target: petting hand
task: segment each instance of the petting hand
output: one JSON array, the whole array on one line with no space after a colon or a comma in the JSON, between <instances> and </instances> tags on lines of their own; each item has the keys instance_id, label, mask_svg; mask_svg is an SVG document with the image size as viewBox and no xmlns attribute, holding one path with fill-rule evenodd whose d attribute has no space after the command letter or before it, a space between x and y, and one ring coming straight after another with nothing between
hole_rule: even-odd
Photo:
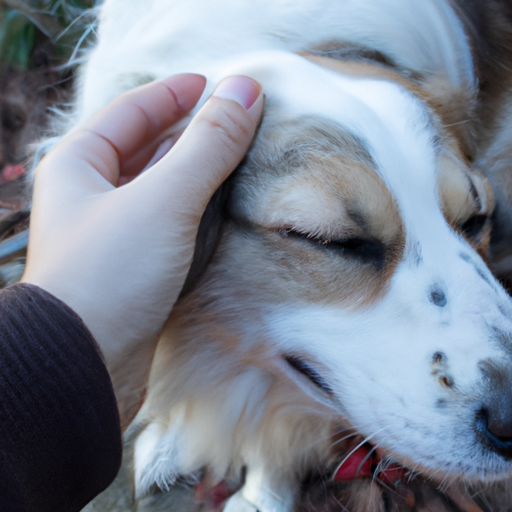
<instances>
[{"instance_id":1,"label":"petting hand","mask_svg":"<svg viewBox=\"0 0 512 512\"><path fill-rule=\"evenodd\" d=\"M133 405L122 403L134 389L143 387L158 335L180 292L192 260L197 230L203 211L214 192L239 163L248 149L262 112L263 96L258 84L246 77L233 77L223 80L169 152L140 175L141 170L168 148L173 142L164 142L171 128L195 106L205 87L205 77L188 74L152 83L129 92L115 100L84 125L71 132L44 158L36 169L27 266L22 281L39 286L63 301L79 314L91 331L102 350L112 376L122 415L130 414ZM133 366L129 382L116 382L116 371L127 363Z\"/></svg>"}]
</instances>

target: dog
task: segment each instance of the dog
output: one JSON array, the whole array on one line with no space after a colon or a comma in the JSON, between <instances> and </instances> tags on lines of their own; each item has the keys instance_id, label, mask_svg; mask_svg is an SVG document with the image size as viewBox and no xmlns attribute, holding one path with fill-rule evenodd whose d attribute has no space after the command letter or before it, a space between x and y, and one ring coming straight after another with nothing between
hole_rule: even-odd
<instances>
[{"instance_id":1,"label":"dog","mask_svg":"<svg viewBox=\"0 0 512 512\"><path fill-rule=\"evenodd\" d=\"M98 40L81 69L75 110L65 131L77 126L115 97L134 86L179 72L202 72L210 80L199 106L222 78L236 73L250 76L262 83L266 96L265 114L253 146L237 171L215 195L202 220L194 262L183 291L161 335L145 399L127 434L125 474L90 510L223 510L227 512L286 512L307 507L300 495L309 476L331 472L330 480L347 482L342 511L413 510L407 494L393 509L386 495L390 486L395 495L412 481L428 487L499 481L512 471L512 301L487 266L494 199L491 185L482 173L500 136L479 147L491 99L483 98L475 66L478 52L470 45L475 10L446 1L364 0L357 2L327 0L175 1L104 0L99 16ZM365 449L351 477L345 470L348 460ZM133 481L135 501L121 479ZM132 403L120 406L132 409L142 396L135 392ZM371 462L370 478L357 478ZM128 370L112 378L130 380ZM400 475L388 484L390 468Z\"/></svg>"}]
</instances>

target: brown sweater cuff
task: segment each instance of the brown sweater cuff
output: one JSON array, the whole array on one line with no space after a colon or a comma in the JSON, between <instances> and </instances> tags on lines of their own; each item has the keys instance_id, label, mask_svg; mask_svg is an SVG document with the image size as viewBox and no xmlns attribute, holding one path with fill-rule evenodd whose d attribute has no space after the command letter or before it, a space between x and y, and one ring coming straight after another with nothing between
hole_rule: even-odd
<instances>
[{"instance_id":1,"label":"brown sweater cuff","mask_svg":"<svg viewBox=\"0 0 512 512\"><path fill-rule=\"evenodd\" d=\"M78 511L113 480L120 466L122 449L119 416L111 382L98 347L89 331L80 318L70 308L50 294L33 285L18 284L0 291L0 511L55 512L71 512Z\"/></svg>"}]
</instances>

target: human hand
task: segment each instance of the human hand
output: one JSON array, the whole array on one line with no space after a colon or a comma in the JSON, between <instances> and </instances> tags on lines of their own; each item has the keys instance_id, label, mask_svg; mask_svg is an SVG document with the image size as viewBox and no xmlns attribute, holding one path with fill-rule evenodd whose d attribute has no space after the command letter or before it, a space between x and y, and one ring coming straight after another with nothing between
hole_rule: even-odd
<instances>
[{"instance_id":1,"label":"human hand","mask_svg":"<svg viewBox=\"0 0 512 512\"><path fill-rule=\"evenodd\" d=\"M129 415L134 404L122 404L138 388L143 387L158 335L180 292L192 260L197 230L203 212L211 196L242 159L251 141L262 112L263 98L260 86L247 77L233 77L222 81L170 151L144 173L140 174L174 124L186 115L198 101L205 86L205 78L198 75L180 75L135 89L119 97L85 124L65 137L41 162L36 169L27 264L22 281L40 286L67 304L81 316L100 346L112 376L122 415ZM123 186L117 186L134 178Z\"/></svg>"}]
</instances>

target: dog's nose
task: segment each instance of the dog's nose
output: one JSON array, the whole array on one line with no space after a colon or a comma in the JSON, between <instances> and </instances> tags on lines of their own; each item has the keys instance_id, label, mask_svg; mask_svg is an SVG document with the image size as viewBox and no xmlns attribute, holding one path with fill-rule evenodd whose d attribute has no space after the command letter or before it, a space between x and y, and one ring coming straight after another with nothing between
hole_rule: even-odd
<instances>
[{"instance_id":1,"label":"dog's nose","mask_svg":"<svg viewBox=\"0 0 512 512\"><path fill-rule=\"evenodd\" d=\"M509 397L508 404L504 405L502 400L497 401L493 400L485 407L478 411L476 417L476 427L482 440L489 448L503 457L512 460L512 397Z\"/></svg>"},{"instance_id":2,"label":"dog's nose","mask_svg":"<svg viewBox=\"0 0 512 512\"><path fill-rule=\"evenodd\" d=\"M507 459L512 459L512 374L509 364L500 364L489 360L480 362L480 367L486 384L480 407L476 414L475 421L476 430L482 443L494 452Z\"/></svg>"}]
</instances>

